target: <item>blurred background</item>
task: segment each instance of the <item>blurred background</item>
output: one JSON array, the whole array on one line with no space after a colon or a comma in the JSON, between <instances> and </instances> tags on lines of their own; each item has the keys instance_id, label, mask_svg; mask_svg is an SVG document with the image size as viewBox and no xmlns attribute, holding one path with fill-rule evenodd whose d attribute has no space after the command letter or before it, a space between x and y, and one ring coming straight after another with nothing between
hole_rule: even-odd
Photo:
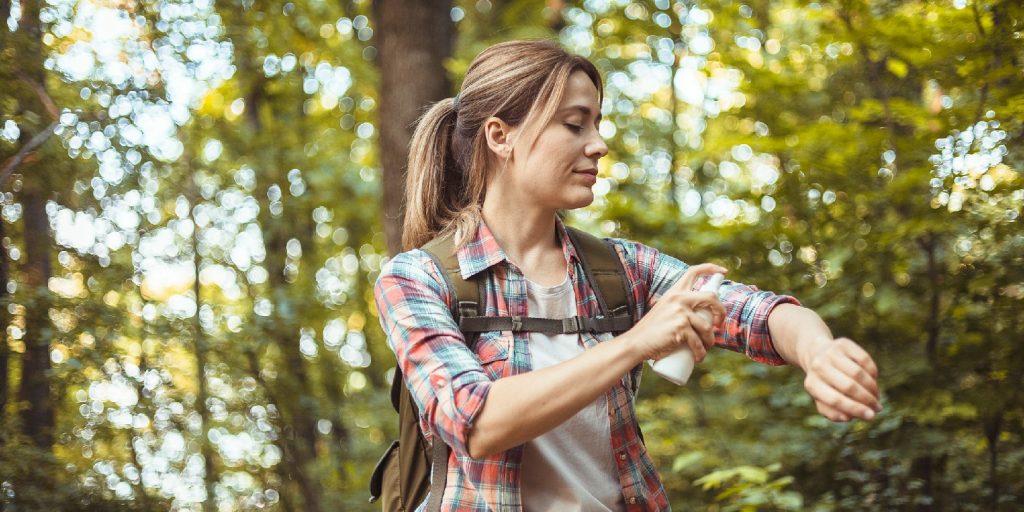
<instances>
[{"instance_id":1,"label":"blurred background","mask_svg":"<svg viewBox=\"0 0 1024 512\"><path fill-rule=\"evenodd\" d=\"M0 190L2 205L0 276L0 510L366 511L369 472L397 430L387 391L395 360L379 329L370 289L383 262L399 248L404 159L412 125L425 104L454 94L471 58L490 43L516 38L551 38L596 62L607 82L600 130L609 143L592 207L572 212L570 222L594 233L638 239L687 261L722 263L735 280L794 295L823 316L837 335L851 337L871 351L880 367L885 410L875 421L833 424L816 413L797 369L760 366L726 350L713 352L684 389L647 374L639 401L641 423L674 507L684 510L1016 510L1024 496L1024 145L1024 7L1018 0L653 0L380 0L0 0Z\"/></svg>"}]
</instances>

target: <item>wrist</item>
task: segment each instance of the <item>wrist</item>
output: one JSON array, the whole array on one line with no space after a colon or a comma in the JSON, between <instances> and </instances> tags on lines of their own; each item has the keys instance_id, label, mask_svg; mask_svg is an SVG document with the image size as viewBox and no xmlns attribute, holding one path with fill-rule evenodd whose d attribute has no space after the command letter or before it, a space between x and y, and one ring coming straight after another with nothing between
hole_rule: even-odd
<instances>
[{"instance_id":1,"label":"wrist","mask_svg":"<svg viewBox=\"0 0 1024 512\"><path fill-rule=\"evenodd\" d=\"M815 357L825 349L833 344L835 340L830 335L818 334L813 336L809 336L801 340L798 344L798 363L802 370L806 373L813 362Z\"/></svg>"},{"instance_id":2,"label":"wrist","mask_svg":"<svg viewBox=\"0 0 1024 512\"><path fill-rule=\"evenodd\" d=\"M613 340L619 353L619 357L629 361L631 367L644 362L647 358L643 348L640 343L637 343L631 331L627 331L617 337Z\"/></svg>"}]
</instances>

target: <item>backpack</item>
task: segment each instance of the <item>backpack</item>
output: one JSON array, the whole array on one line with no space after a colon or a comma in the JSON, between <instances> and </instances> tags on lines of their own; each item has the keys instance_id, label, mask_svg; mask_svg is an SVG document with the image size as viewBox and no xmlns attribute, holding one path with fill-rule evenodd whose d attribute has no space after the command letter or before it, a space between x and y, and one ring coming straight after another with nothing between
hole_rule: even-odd
<instances>
[{"instance_id":1,"label":"backpack","mask_svg":"<svg viewBox=\"0 0 1024 512\"><path fill-rule=\"evenodd\" d=\"M488 317L479 315L485 307L479 298L484 295L485 273L480 273L468 280L462 279L452 236L438 237L421 247L442 271L452 297L449 307L471 351L480 333L485 331L544 332L563 334L586 332L596 333L611 332L618 334L630 329L635 322L633 315L634 307L628 279L614 246L602 239L566 226L568 234L579 255L586 278L595 292L601 314L596 317L574 317L563 319L547 319L527 317ZM391 403L399 415L400 438L393 441L375 467L370 480L370 503L381 500L383 512L406 512L414 510L429 495L426 512L439 512L446 480L450 449L444 442L427 443L419 427L419 415L410 393L404 383L401 371L396 367L391 389ZM431 473L437 477L431 481Z\"/></svg>"}]
</instances>

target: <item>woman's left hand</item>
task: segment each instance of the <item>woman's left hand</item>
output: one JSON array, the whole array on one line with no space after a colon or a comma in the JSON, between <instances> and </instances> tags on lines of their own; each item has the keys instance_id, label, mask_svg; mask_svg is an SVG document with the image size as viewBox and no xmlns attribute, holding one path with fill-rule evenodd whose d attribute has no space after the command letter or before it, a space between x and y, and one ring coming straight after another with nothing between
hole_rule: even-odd
<instances>
[{"instance_id":1,"label":"woman's left hand","mask_svg":"<svg viewBox=\"0 0 1024 512\"><path fill-rule=\"evenodd\" d=\"M853 341L847 338L838 338L833 341L822 344L813 354L805 367L806 373L804 387L814 400L818 411L833 422L844 422L854 418L870 420L881 410L880 393L877 382L878 374L877 367L868 353Z\"/></svg>"}]
</instances>

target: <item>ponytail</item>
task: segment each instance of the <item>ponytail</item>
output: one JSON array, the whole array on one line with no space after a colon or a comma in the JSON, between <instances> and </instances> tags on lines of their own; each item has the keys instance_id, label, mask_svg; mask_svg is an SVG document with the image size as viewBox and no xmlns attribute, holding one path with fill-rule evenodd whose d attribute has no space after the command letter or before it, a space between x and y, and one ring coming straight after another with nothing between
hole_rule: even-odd
<instances>
[{"instance_id":1,"label":"ponytail","mask_svg":"<svg viewBox=\"0 0 1024 512\"><path fill-rule=\"evenodd\" d=\"M463 234L474 228L479 219L479 206L475 203L482 202L482 197L470 197L465 186L465 174L453 152L453 136L456 129L457 117L453 99L449 98L435 103L419 120L411 142L407 169L406 190L406 210L403 228L403 250L409 250L423 245L439 235L454 231Z\"/></svg>"}]
</instances>

